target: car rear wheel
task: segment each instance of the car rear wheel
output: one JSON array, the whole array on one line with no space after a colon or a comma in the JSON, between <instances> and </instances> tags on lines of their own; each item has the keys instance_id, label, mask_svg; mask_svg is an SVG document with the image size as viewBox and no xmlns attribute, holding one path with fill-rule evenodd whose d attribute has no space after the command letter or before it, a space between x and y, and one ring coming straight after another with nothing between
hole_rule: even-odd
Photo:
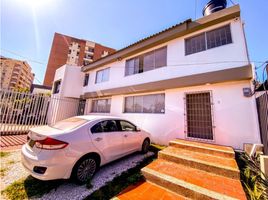
<instances>
[{"instance_id":1,"label":"car rear wheel","mask_svg":"<svg viewBox=\"0 0 268 200\"><path fill-rule=\"evenodd\" d=\"M75 167L73 171L73 177L77 183L81 184L84 183L93 177L93 176L97 170L98 166L96 159L92 157L86 157L78 161L78 162Z\"/></svg>"},{"instance_id":2,"label":"car rear wheel","mask_svg":"<svg viewBox=\"0 0 268 200\"><path fill-rule=\"evenodd\" d=\"M142 145L142 153L144 153L144 154L148 152L149 151L150 141L148 138L146 139L145 139Z\"/></svg>"}]
</instances>

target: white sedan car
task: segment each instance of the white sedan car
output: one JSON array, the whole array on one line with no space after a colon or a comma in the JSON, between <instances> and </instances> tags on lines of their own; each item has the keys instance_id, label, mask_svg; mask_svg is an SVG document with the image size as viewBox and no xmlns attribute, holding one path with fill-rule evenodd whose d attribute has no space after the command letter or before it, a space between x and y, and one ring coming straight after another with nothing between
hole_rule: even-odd
<instances>
[{"instance_id":1,"label":"white sedan car","mask_svg":"<svg viewBox=\"0 0 268 200\"><path fill-rule=\"evenodd\" d=\"M22 148L22 164L30 173L34 177L38 179L44 180L63 179L74 178L77 182L81 183L85 182L94 175L98 167L117 159L137 151L147 152L150 144L150 134L138 128L132 123L126 120L120 118L107 116L90 116L80 116L74 117L58 122L54 125L50 126L44 126L30 129L27 143Z\"/></svg>"}]
</instances>

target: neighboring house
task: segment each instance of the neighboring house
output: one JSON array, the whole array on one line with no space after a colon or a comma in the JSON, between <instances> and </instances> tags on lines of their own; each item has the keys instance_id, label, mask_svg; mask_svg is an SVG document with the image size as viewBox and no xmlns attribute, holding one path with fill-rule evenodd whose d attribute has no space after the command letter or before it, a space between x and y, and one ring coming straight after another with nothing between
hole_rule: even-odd
<instances>
[{"instance_id":1,"label":"neighboring house","mask_svg":"<svg viewBox=\"0 0 268 200\"><path fill-rule=\"evenodd\" d=\"M61 34L55 33L51 49L47 67L44 80L44 85L52 87L55 72L58 68L65 64L80 66L86 65L96 60L115 52L115 50L111 48L102 45L94 42L76 38Z\"/></svg>"},{"instance_id":2,"label":"neighboring house","mask_svg":"<svg viewBox=\"0 0 268 200\"><path fill-rule=\"evenodd\" d=\"M29 64L25 61L18 60L1 56L0 59L0 89L8 89L13 90L11 89L17 88L30 89L32 83L34 79L34 74L32 73L32 69Z\"/></svg>"},{"instance_id":3,"label":"neighboring house","mask_svg":"<svg viewBox=\"0 0 268 200\"><path fill-rule=\"evenodd\" d=\"M46 94L51 94L51 89L53 88L48 86L36 84L32 84L31 87L30 92L33 94L44 94L48 95Z\"/></svg>"},{"instance_id":4,"label":"neighboring house","mask_svg":"<svg viewBox=\"0 0 268 200\"><path fill-rule=\"evenodd\" d=\"M239 6L233 6L194 21L188 20L158 33L143 39L110 55L96 61L82 68L82 72L74 66L66 65L57 70L54 81L54 96L65 98L79 98L87 100L86 114L103 114L120 116L135 122L139 127L151 133L154 143L167 144L170 140L177 138L202 141L242 148L244 143L260 143L260 138L255 97L251 96L252 82L254 78L254 70L249 60L245 36Z\"/></svg>"}]
</instances>

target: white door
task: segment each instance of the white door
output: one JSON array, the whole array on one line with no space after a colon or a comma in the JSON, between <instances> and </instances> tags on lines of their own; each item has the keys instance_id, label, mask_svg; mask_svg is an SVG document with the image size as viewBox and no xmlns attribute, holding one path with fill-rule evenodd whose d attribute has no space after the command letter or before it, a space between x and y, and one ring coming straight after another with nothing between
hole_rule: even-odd
<instances>
[{"instance_id":1,"label":"white door","mask_svg":"<svg viewBox=\"0 0 268 200\"><path fill-rule=\"evenodd\" d=\"M118 130L118 128L115 120L104 120L94 125L91 129L92 137L92 141L95 147L99 150L106 160L108 162L116 159L121 157L123 154L122 150L123 148L123 139L122 132Z\"/></svg>"},{"instance_id":2,"label":"white door","mask_svg":"<svg viewBox=\"0 0 268 200\"><path fill-rule=\"evenodd\" d=\"M119 123L121 127L121 129L123 136L123 151L126 153L130 153L136 151L141 148L141 133L140 131L136 131L136 126L129 122L124 120L120 120Z\"/></svg>"}]
</instances>

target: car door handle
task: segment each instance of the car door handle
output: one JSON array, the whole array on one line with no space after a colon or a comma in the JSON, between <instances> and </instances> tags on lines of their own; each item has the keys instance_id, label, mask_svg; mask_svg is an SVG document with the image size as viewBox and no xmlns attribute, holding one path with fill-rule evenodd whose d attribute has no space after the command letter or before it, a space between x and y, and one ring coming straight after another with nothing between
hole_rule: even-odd
<instances>
[{"instance_id":1,"label":"car door handle","mask_svg":"<svg viewBox=\"0 0 268 200\"><path fill-rule=\"evenodd\" d=\"M128 137L128 135L124 135L124 137Z\"/></svg>"},{"instance_id":2,"label":"car door handle","mask_svg":"<svg viewBox=\"0 0 268 200\"><path fill-rule=\"evenodd\" d=\"M95 139L95 141L99 141L98 142L102 140L103 139L99 137Z\"/></svg>"}]
</instances>

